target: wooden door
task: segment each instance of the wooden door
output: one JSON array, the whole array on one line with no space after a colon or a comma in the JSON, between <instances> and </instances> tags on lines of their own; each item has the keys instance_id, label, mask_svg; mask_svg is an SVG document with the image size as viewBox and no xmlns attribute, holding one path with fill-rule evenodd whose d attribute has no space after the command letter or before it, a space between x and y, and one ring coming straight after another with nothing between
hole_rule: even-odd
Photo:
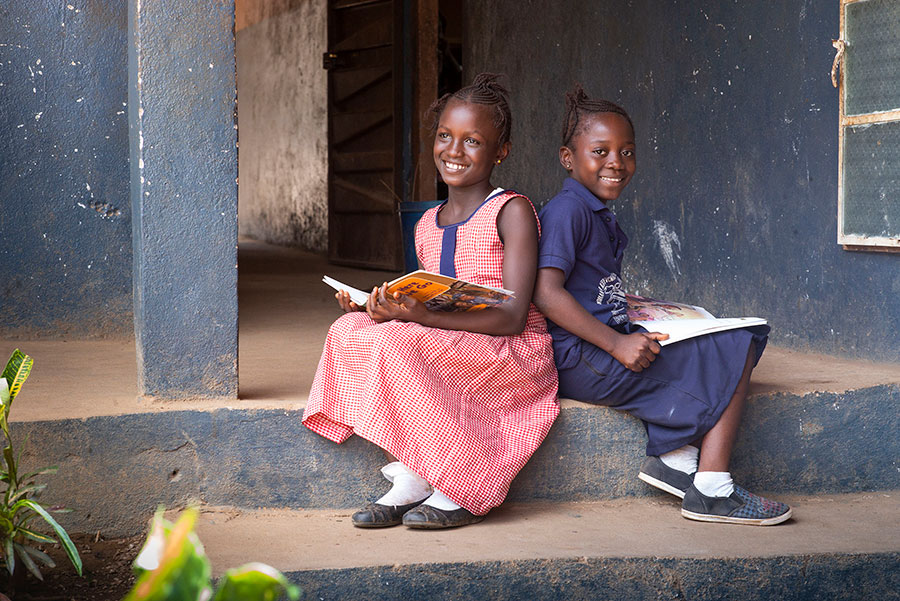
<instances>
[{"instance_id":1,"label":"wooden door","mask_svg":"<svg viewBox=\"0 0 900 601\"><path fill-rule=\"evenodd\" d=\"M329 258L332 262L361 267L400 271L403 265L399 204L403 186L401 174L402 104L402 50L400 42L400 12L394 4L400 0L329 0L329 49L324 58L324 66L328 69L329 167Z\"/></svg>"}]
</instances>

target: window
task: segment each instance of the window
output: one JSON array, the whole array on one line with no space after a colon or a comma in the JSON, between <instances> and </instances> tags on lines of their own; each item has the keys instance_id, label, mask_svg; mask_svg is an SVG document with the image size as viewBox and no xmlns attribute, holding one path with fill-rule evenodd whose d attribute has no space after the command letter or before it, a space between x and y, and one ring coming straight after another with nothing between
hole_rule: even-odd
<instances>
[{"instance_id":1,"label":"window","mask_svg":"<svg viewBox=\"0 0 900 601\"><path fill-rule=\"evenodd\" d=\"M835 42L838 53L835 59L835 68L840 62L840 128L838 218L838 243L851 250L887 250L900 251L900 0L841 0L841 39Z\"/></svg>"}]
</instances>

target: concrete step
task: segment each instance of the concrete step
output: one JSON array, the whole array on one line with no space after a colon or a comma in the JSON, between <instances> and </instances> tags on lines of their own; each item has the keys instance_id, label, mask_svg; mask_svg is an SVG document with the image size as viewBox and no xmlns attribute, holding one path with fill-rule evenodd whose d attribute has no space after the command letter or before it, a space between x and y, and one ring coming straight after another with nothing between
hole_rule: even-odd
<instances>
[{"instance_id":1,"label":"concrete step","mask_svg":"<svg viewBox=\"0 0 900 601\"><path fill-rule=\"evenodd\" d=\"M419 531L399 527L365 531L351 527L349 510L242 510L229 507L205 507L197 530L217 573L251 560L266 562L285 572L306 590L306 599L325 601L341 599L393 600L424 599L692 599L897 599L900 583L900 493L879 493L789 498L795 517L780 526L760 527L699 523L682 519L674 497L582 503L511 503L493 511L483 523L455 530Z\"/></svg>"},{"instance_id":2,"label":"concrete step","mask_svg":"<svg viewBox=\"0 0 900 601\"><path fill-rule=\"evenodd\" d=\"M216 506L300 508L352 508L381 495L387 485L377 470L385 462L379 449L356 436L339 447L302 427L300 405L284 409L245 407L234 407L150 408L145 412L74 419L17 422L13 428L18 440L30 439L24 459L27 466L60 465L59 473L51 477L45 499L62 500L76 511L64 517L66 525L80 531L128 534L140 531L157 505L180 506L194 498ZM779 494L821 494L900 489L900 472L895 465L900 449L900 384L872 386L838 392L757 392L750 401L732 467L737 481L747 488ZM624 497L645 497L660 494L636 478L644 454L645 436L641 422L606 408L563 400L562 412L545 442L513 483L508 501L592 501Z\"/></svg>"}]
</instances>

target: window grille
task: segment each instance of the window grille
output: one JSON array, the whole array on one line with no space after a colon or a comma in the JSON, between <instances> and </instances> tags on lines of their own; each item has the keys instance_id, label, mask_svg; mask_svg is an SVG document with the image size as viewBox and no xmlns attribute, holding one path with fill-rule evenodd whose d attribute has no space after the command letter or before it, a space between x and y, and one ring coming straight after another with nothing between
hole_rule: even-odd
<instances>
[{"instance_id":1,"label":"window grille","mask_svg":"<svg viewBox=\"0 0 900 601\"><path fill-rule=\"evenodd\" d=\"M834 68L840 68L840 82L833 72L833 80L840 90L840 129L838 214L838 243L851 250L900 250L900 0L841 0L841 39L833 41L837 51Z\"/></svg>"}]
</instances>

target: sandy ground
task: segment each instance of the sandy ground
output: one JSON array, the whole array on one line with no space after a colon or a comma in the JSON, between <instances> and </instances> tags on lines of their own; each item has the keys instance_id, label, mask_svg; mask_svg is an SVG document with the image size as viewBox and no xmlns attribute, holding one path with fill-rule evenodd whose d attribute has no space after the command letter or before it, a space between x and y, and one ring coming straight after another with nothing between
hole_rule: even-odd
<instances>
[{"instance_id":1,"label":"sandy ground","mask_svg":"<svg viewBox=\"0 0 900 601\"><path fill-rule=\"evenodd\" d=\"M7 356L16 347L35 357L35 367L11 414L14 421L61 419L151 411L224 407L303 408L329 324L341 314L330 289L320 281L323 273L365 290L399 274L361 270L331 265L322 256L243 239L240 248L239 311L239 400L221 400L162 402L139 399L136 382L137 376L134 342L130 340L0 340L0 355ZM822 355L800 353L769 346L752 378L752 393L787 393L834 392L900 382L900 365L840 359Z\"/></svg>"}]
</instances>

